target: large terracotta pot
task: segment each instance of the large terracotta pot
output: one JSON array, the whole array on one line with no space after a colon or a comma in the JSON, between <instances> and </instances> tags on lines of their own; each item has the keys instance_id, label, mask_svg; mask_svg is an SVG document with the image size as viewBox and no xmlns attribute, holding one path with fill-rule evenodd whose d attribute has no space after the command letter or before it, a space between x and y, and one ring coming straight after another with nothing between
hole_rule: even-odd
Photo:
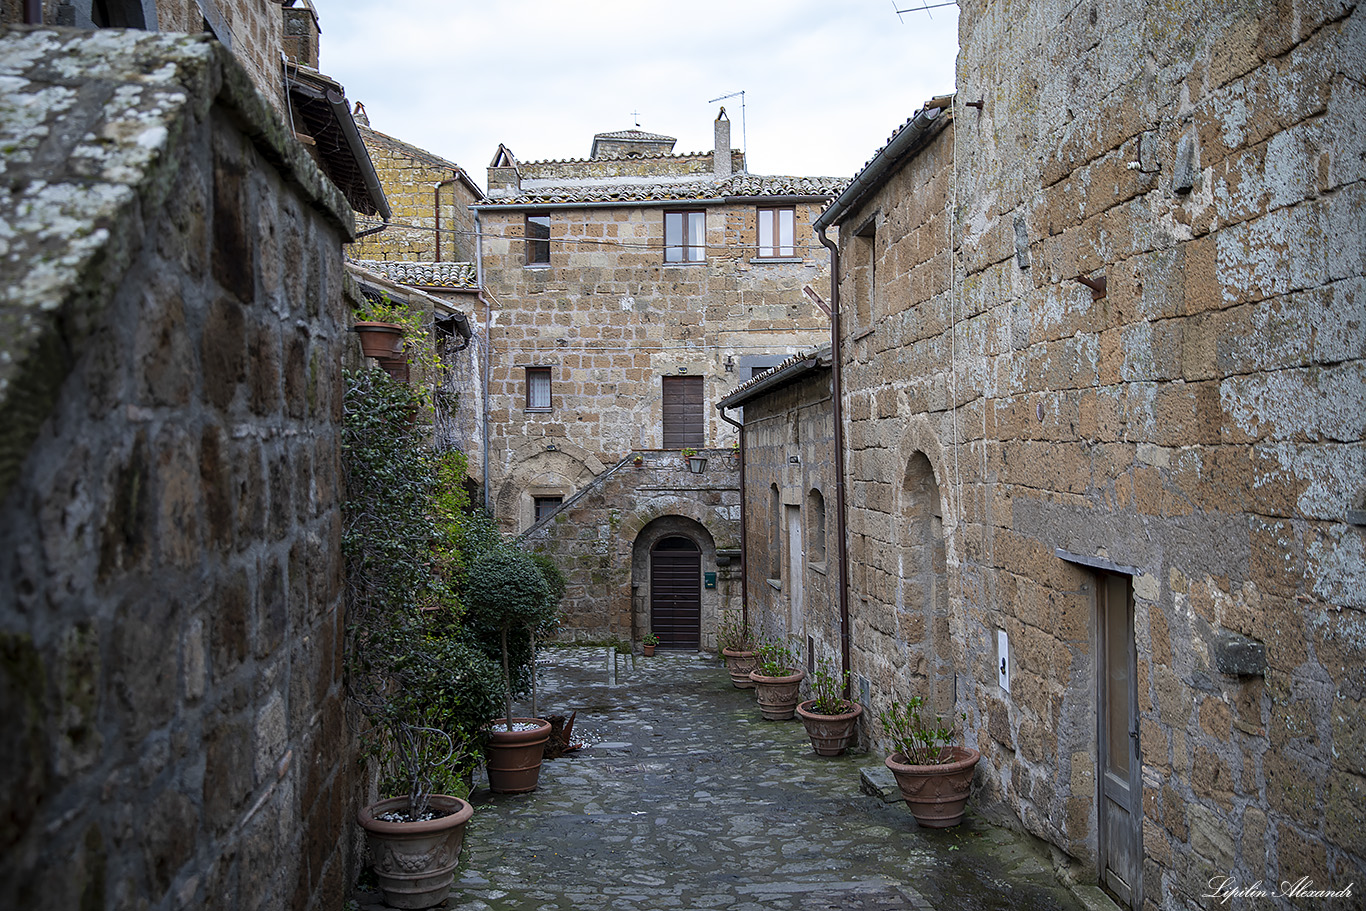
<instances>
[{"instance_id":1,"label":"large terracotta pot","mask_svg":"<svg viewBox=\"0 0 1366 911\"><path fill-rule=\"evenodd\" d=\"M750 677L754 684L758 700L763 716L767 720L789 720L794 716L800 683L805 678L805 671L788 669L789 673L782 676L765 676L757 670L751 672Z\"/></svg>"},{"instance_id":2,"label":"large terracotta pot","mask_svg":"<svg viewBox=\"0 0 1366 911\"><path fill-rule=\"evenodd\" d=\"M884 761L893 773L906 803L921 826L935 828L952 827L962 822L975 768L981 754L973 748L951 747L954 759L951 763L936 765L906 765L903 753L894 753Z\"/></svg>"},{"instance_id":3,"label":"large terracotta pot","mask_svg":"<svg viewBox=\"0 0 1366 911\"><path fill-rule=\"evenodd\" d=\"M854 736L858 719L862 713L863 708L855 703L851 711L836 715L822 715L811 710L815 700L808 700L797 705L796 712L806 729L814 751L820 756L838 756L846 750Z\"/></svg>"},{"instance_id":4,"label":"large terracotta pot","mask_svg":"<svg viewBox=\"0 0 1366 911\"><path fill-rule=\"evenodd\" d=\"M363 353L366 357L385 358L394 358L402 356L403 325L392 323L372 321L357 321L352 327L360 339Z\"/></svg>"},{"instance_id":5,"label":"large terracotta pot","mask_svg":"<svg viewBox=\"0 0 1366 911\"><path fill-rule=\"evenodd\" d=\"M551 726L547 720L529 718L512 718L514 725L520 722L537 723L537 728L523 731L508 731L502 720L495 720L489 724L489 741L485 748L486 769L491 790L498 793L525 793L537 789L545 744L548 740Z\"/></svg>"},{"instance_id":6,"label":"large terracotta pot","mask_svg":"<svg viewBox=\"0 0 1366 911\"><path fill-rule=\"evenodd\" d=\"M750 650L734 650L723 647L722 651L730 677L734 686L738 688L754 688L754 682L750 678L750 673L757 665L757 652Z\"/></svg>"},{"instance_id":7,"label":"large terracotta pot","mask_svg":"<svg viewBox=\"0 0 1366 911\"><path fill-rule=\"evenodd\" d=\"M433 820L414 822L388 822L375 817L390 811L406 812L409 797L392 798L364 808L358 813L358 821L367 832L371 861L386 904L398 909L421 909L438 905L446 899L452 886L466 824L473 814L473 806L458 798L434 794L430 799L431 809L445 811L449 814Z\"/></svg>"}]
</instances>

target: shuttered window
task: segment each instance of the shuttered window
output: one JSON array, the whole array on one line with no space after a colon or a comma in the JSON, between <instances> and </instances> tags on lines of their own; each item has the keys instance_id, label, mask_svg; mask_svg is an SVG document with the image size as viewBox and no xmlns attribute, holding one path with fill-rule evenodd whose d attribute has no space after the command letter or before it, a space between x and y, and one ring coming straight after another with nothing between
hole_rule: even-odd
<instances>
[{"instance_id":1,"label":"shuttered window","mask_svg":"<svg viewBox=\"0 0 1366 911\"><path fill-rule=\"evenodd\" d=\"M699 376L663 376L663 449L702 448L705 444L704 399L704 378Z\"/></svg>"}]
</instances>

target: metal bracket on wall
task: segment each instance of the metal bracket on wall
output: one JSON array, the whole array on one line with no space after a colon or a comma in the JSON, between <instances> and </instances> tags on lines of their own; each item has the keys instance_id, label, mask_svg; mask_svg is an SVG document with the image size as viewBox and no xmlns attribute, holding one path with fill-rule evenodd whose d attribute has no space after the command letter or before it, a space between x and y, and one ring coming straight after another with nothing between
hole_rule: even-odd
<instances>
[{"instance_id":1,"label":"metal bracket on wall","mask_svg":"<svg viewBox=\"0 0 1366 911\"><path fill-rule=\"evenodd\" d=\"M1084 275L1078 275L1075 280L1091 289L1093 301L1098 301L1107 297L1107 278L1103 275L1096 279L1091 279Z\"/></svg>"}]
</instances>

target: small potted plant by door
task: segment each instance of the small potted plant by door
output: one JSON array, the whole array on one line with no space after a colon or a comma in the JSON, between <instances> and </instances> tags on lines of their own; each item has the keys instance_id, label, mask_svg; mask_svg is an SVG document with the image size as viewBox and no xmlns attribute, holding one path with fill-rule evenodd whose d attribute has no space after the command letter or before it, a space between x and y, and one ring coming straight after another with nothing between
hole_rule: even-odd
<instances>
[{"instance_id":1,"label":"small potted plant by door","mask_svg":"<svg viewBox=\"0 0 1366 911\"><path fill-rule=\"evenodd\" d=\"M923 697L911 697L903 709L894 703L879 716L884 729L895 747L895 752L884 761L896 778L903 797L920 826L935 828L947 828L961 823L980 753L975 749L953 745L958 733L953 723L937 713L932 724L926 720ZM960 718L966 721L966 713L960 713Z\"/></svg>"},{"instance_id":2,"label":"small potted plant by door","mask_svg":"<svg viewBox=\"0 0 1366 911\"><path fill-rule=\"evenodd\" d=\"M770 642L759 647L757 655L757 668L749 674L755 686L758 702L765 720L789 720L794 716L800 684L806 673L797 667L797 659L794 651L782 643Z\"/></svg>"},{"instance_id":3,"label":"small potted plant by door","mask_svg":"<svg viewBox=\"0 0 1366 911\"><path fill-rule=\"evenodd\" d=\"M645 635L642 639L643 654L648 657L655 655L655 650L659 643L659 637L651 633Z\"/></svg>"},{"instance_id":4,"label":"small potted plant by door","mask_svg":"<svg viewBox=\"0 0 1366 911\"><path fill-rule=\"evenodd\" d=\"M837 673L833 661L828 658L821 658L814 675L813 688L816 698L800 703L795 710L806 729L814 750L818 755L831 757L840 755L847 749L855 733L858 719L862 713L862 707L839 695L847 685L848 672Z\"/></svg>"},{"instance_id":5,"label":"small potted plant by door","mask_svg":"<svg viewBox=\"0 0 1366 911\"><path fill-rule=\"evenodd\" d=\"M719 643L732 683L736 688L749 689L755 685L749 674L757 665L757 654L749 625L738 611L730 610L725 612L719 626L718 635Z\"/></svg>"},{"instance_id":6,"label":"small potted plant by door","mask_svg":"<svg viewBox=\"0 0 1366 911\"><path fill-rule=\"evenodd\" d=\"M682 456L686 459L690 472L695 473L702 473L705 469L708 461L707 457L699 455L697 450L693 448L685 448L681 450Z\"/></svg>"},{"instance_id":7,"label":"small potted plant by door","mask_svg":"<svg viewBox=\"0 0 1366 911\"><path fill-rule=\"evenodd\" d=\"M544 748L552 726L543 719L512 717L512 700L514 685L511 655L514 645L522 655L530 656L530 631L548 625L546 613L554 609L552 594L544 576L529 554L508 546L500 546L479 557L469 571L465 591L470 616L480 625L497 633L502 661L504 709L503 717L490 722L486 729L488 740L485 748L486 766L490 790L500 793L525 793L537 789Z\"/></svg>"}]
</instances>

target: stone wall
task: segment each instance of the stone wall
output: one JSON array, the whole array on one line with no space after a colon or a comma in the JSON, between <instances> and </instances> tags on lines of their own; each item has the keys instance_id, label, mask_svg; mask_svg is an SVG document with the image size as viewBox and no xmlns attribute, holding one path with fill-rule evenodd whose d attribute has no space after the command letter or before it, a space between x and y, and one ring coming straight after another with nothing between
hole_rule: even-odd
<instances>
[{"instance_id":1,"label":"stone wall","mask_svg":"<svg viewBox=\"0 0 1366 911\"><path fill-rule=\"evenodd\" d=\"M632 456L603 468L553 515L528 529L524 540L530 548L553 557L567 581L560 638L571 641L637 640L650 631L650 547L667 533L690 537L701 551L702 573L717 573L717 586L701 592L701 649L715 652L719 612L740 607L738 462L730 450L700 450L708 459L705 471L694 475L676 451L641 452L639 467Z\"/></svg>"},{"instance_id":2,"label":"stone wall","mask_svg":"<svg viewBox=\"0 0 1366 911\"><path fill-rule=\"evenodd\" d=\"M804 373L787 384L743 403L745 467L747 589L751 624L760 638L786 641L797 650L805 666L811 666L824 657L841 664L840 622L838 598L837 522L830 369L826 366ZM800 555L794 566L791 542L793 516L799 523ZM802 588L794 607L794 582Z\"/></svg>"},{"instance_id":3,"label":"stone wall","mask_svg":"<svg viewBox=\"0 0 1366 911\"><path fill-rule=\"evenodd\" d=\"M10 726L0 762L5 803L0 838L0 906L20 908L338 908L343 903L353 849L354 753L343 711L339 479L340 363L346 342L341 247L354 231L349 207L284 128L231 55L213 42L156 33L13 30L0 39L9 96L25 101L4 118L7 193L0 219L14 228L0 272L5 334L0 383L0 414L7 428L0 465L0 709Z\"/></svg>"},{"instance_id":4,"label":"stone wall","mask_svg":"<svg viewBox=\"0 0 1366 911\"><path fill-rule=\"evenodd\" d=\"M352 259L423 262L472 262L475 256L474 217L468 207L482 199L482 194L458 165L363 125L357 125L391 208L393 226L361 239L347 250ZM379 219L362 219L361 229L372 229L380 224Z\"/></svg>"},{"instance_id":5,"label":"stone wall","mask_svg":"<svg viewBox=\"0 0 1366 911\"><path fill-rule=\"evenodd\" d=\"M1366 774L1361 758L1366 572L1361 523L1366 487L1363 237L1366 202L1360 138L1362 14L1357 8L1306 2L1273 12L1258 4L1100 2L1069 7L964 5L956 102L950 126L840 220L847 432L854 673L869 680L875 707L914 690L967 712L966 740L983 751L981 807L1006 814L1077 859L1077 875L1094 880L1099 862L1097 656L1099 589L1107 567L1125 581L1133 602L1141 804L1141 906L1153 909L1200 906L1214 876L1245 886L1311 879L1321 889L1359 882ZM872 257L875 290L866 319L866 260ZM1000 659L1011 662L1010 691L999 686Z\"/></svg>"}]
</instances>

